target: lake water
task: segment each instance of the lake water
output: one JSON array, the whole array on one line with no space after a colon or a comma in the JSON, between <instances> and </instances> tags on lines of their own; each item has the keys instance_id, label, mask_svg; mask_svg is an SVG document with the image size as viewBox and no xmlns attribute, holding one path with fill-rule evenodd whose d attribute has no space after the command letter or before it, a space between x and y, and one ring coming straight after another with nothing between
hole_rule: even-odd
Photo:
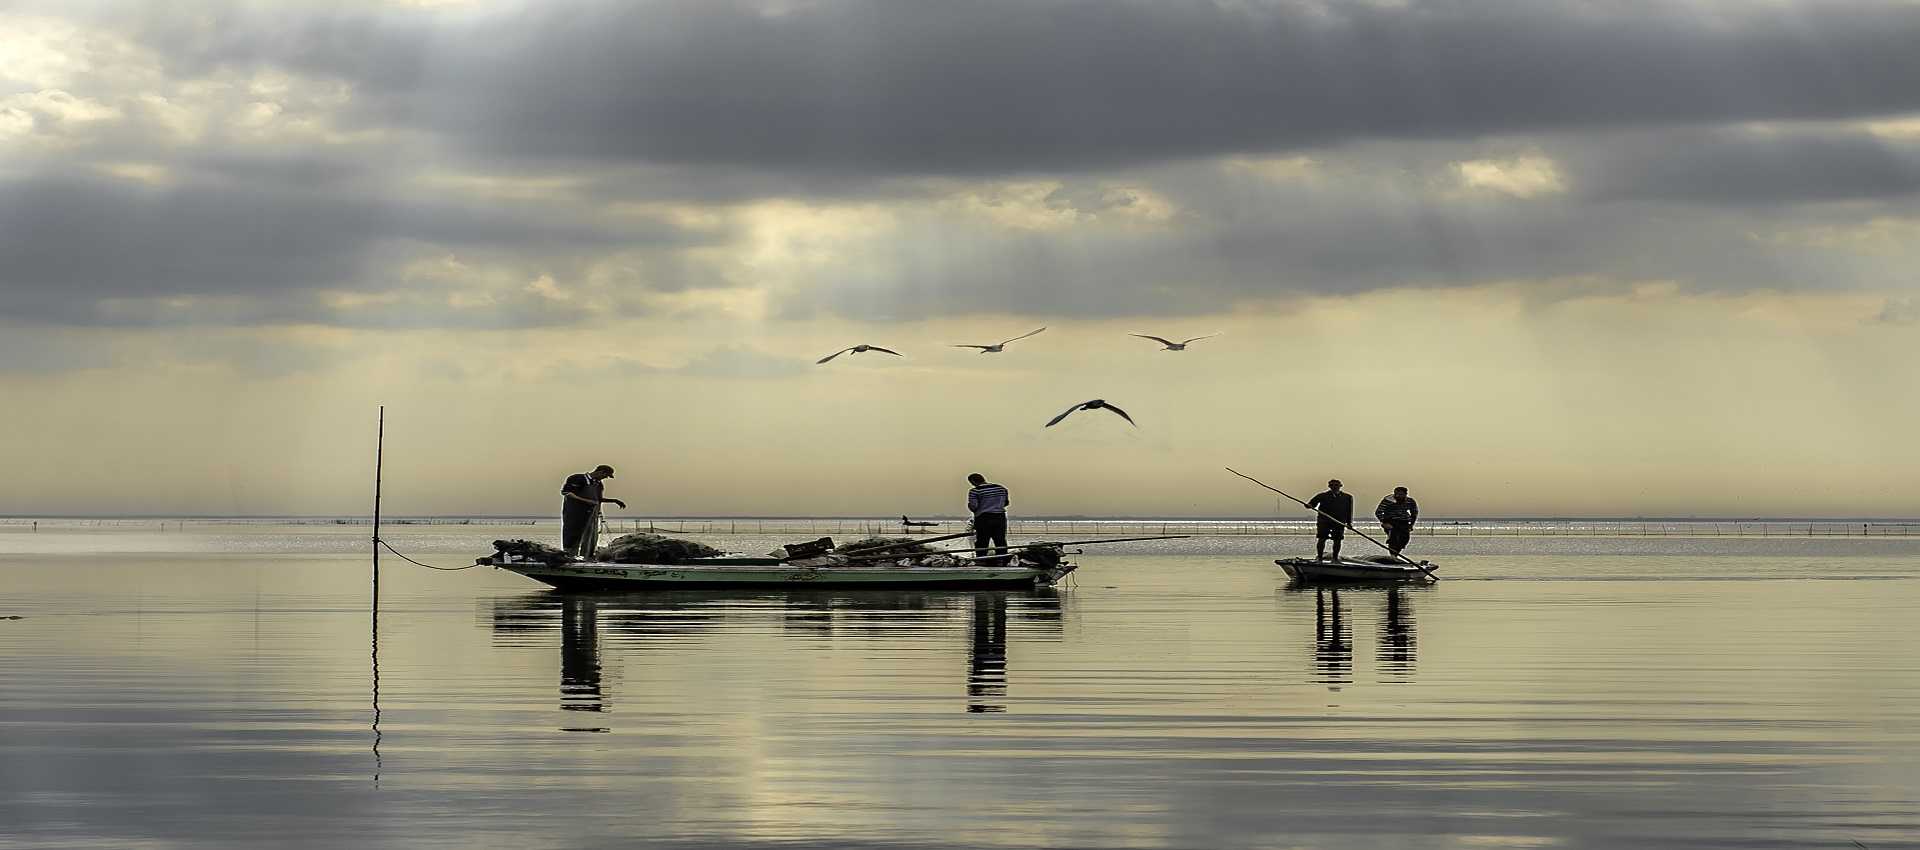
<instances>
[{"instance_id":1,"label":"lake water","mask_svg":"<svg viewBox=\"0 0 1920 850\"><path fill-rule=\"evenodd\" d=\"M596 847L1125 847L1172 848L1707 847L1920 847L1920 538L1455 538L1415 541L1447 579L1428 589L1290 591L1270 559L1312 546L1299 538L1207 538L1089 549L1072 586L1045 593L749 592L566 595L490 568L438 573L384 558L377 632L370 613L365 528L190 524L181 532L139 526L0 528L0 617L0 667L0 847ZM389 530L394 545L430 564L468 564L511 528L425 526ZM714 536L722 548L764 552L777 538Z\"/></svg>"}]
</instances>

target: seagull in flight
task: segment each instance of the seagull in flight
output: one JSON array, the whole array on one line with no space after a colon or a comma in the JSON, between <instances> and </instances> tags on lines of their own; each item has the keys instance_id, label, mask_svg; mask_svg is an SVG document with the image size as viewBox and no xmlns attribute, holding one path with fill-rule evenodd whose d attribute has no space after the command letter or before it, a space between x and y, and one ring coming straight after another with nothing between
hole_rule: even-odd
<instances>
[{"instance_id":1,"label":"seagull in flight","mask_svg":"<svg viewBox=\"0 0 1920 850\"><path fill-rule=\"evenodd\" d=\"M1161 344L1164 351L1185 351L1188 345L1195 341L1221 335L1217 333L1187 339L1180 342L1175 342L1156 336L1134 333L1129 333L1128 335L1152 340Z\"/></svg>"},{"instance_id":2,"label":"seagull in flight","mask_svg":"<svg viewBox=\"0 0 1920 850\"><path fill-rule=\"evenodd\" d=\"M951 347L976 348L982 354L1003 352L1006 345L1014 341L1027 338L1046 330L1046 326L1027 333L992 345L957 344Z\"/></svg>"},{"instance_id":3,"label":"seagull in flight","mask_svg":"<svg viewBox=\"0 0 1920 850\"><path fill-rule=\"evenodd\" d=\"M1126 420L1131 425L1138 426L1125 411L1114 405L1101 399L1094 399L1072 406L1048 422L1045 427L1051 427L1060 422L1076 411L1106 409Z\"/></svg>"},{"instance_id":4,"label":"seagull in flight","mask_svg":"<svg viewBox=\"0 0 1920 850\"><path fill-rule=\"evenodd\" d=\"M834 353L817 361L817 364L824 364L843 354L856 354L875 351L897 356L904 356L898 352L874 345L860 344Z\"/></svg>"}]
</instances>

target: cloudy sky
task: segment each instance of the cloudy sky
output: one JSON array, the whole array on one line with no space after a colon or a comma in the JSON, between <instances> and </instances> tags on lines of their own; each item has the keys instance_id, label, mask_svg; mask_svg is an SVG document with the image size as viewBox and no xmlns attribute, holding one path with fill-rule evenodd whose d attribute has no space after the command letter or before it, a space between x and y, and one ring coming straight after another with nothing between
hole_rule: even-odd
<instances>
[{"instance_id":1,"label":"cloudy sky","mask_svg":"<svg viewBox=\"0 0 1920 850\"><path fill-rule=\"evenodd\" d=\"M1302 490L1337 475L1368 496L1405 482L1434 514L1920 515L1914 354L1920 321L1920 5L1910 0L1618 0L875 0L136 2L0 0L0 513L362 513L367 509L374 407L389 406L389 496L400 513L549 513L565 473L608 461L635 515L954 513L972 469L1008 483L1024 513L1260 514L1274 503L1218 469L1228 463ZM1095 396L1128 408L1139 429L1102 414L1039 427L1068 404ZM1225 332L1182 353L1160 353L1128 331L1183 337ZM1044 325L1049 331L990 356L947 346L1008 338ZM908 354L813 360L860 341Z\"/></svg>"}]
</instances>

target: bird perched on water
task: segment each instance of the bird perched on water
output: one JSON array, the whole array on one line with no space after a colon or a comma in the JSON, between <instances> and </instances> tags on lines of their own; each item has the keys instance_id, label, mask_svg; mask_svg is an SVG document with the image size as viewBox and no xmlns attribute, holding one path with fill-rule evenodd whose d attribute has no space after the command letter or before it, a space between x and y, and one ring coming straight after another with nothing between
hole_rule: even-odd
<instances>
[{"instance_id":1,"label":"bird perched on water","mask_svg":"<svg viewBox=\"0 0 1920 850\"><path fill-rule=\"evenodd\" d=\"M898 352L877 346L861 344L834 353L817 361L817 364L824 364L843 354L856 354L875 351L897 356L904 356Z\"/></svg>"},{"instance_id":2,"label":"bird perched on water","mask_svg":"<svg viewBox=\"0 0 1920 850\"><path fill-rule=\"evenodd\" d=\"M1156 341L1162 345L1164 351L1184 351L1190 343L1203 339L1221 335L1217 333L1187 339L1180 342L1175 342L1156 336L1134 333L1129 333L1129 335Z\"/></svg>"},{"instance_id":3,"label":"bird perched on water","mask_svg":"<svg viewBox=\"0 0 1920 850\"><path fill-rule=\"evenodd\" d=\"M1007 344L1032 336L1044 331L1046 326L1027 333L992 345L956 344L951 347L975 348L979 349L981 354L1002 352Z\"/></svg>"},{"instance_id":4,"label":"bird perched on water","mask_svg":"<svg viewBox=\"0 0 1920 850\"><path fill-rule=\"evenodd\" d=\"M1093 410L1106 409L1126 420L1131 425L1138 426L1125 411L1101 399L1094 399L1072 406L1048 422L1045 427L1051 427L1065 419L1074 412L1084 410L1089 411Z\"/></svg>"}]
</instances>

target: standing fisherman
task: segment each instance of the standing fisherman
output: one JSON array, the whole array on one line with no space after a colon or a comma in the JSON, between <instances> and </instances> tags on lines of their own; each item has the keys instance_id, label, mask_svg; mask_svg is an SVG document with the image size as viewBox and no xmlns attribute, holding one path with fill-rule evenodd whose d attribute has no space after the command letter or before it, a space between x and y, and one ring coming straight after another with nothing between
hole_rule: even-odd
<instances>
[{"instance_id":1,"label":"standing fisherman","mask_svg":"<svg viewBox=\"0 0 1920 850\"><path fill-rule=\"evenodd\" d=\"M1332 541L1332 560L1338 562L1345 529L1352 524L1353 496L1342 491L1342 482L1336 478L1327 482L1328 490L1314 496L1306 504L1307 509L1316 511L1316 560L1326 560L1326 545L1328 540Z\"/></svg>"},{"instance_id":2,"label":"standing fisherman","mask_svg":"<svg viewBox=\"0 0 1920 850\"><path fill-rule=\"evenodd\" d=\"M1408 495L1408 488L1400 486L1395 488L1392 494L1382 499L1375 512L1376 518L1381 522L1387 537L1386 544L1391 555L1398 557L1410 541L1411 530L1418 516L1418 507L1416 501Z\"/></svg>"},{"instance_id":3,"label":"standing fisherman","mask_svg":"<svg viewBox=\"0 0 1920 850\"><path fill-rule=\"evenodd\" d=\"M973 473L968 476L971 487L967 500L967 507L973 518L972 522L977 559L986 557L988 542L995 544L994 554L997 560L1003 560L1008 551L1006 510L1010 501L1008 489L1001 485L990 483L981 473Z\"/></svg>"},{"instance_id":4,"label":"standing fisherman","mask_svg":"<svg viewBox=\"0 0 1920 850\"><path fill-rule=\"evenodd\" d=\"M563 495L563 546L569 554L579 557L584 554L578 551L598 513L599 504L610 502L624 509L628 506L618 498L605 498L603 480L614 477L614 468L603 463L588 473L576 473L567 478L561 491ZM590 557L590 552L583 555Z\"/></svg>"}]
</instances>

